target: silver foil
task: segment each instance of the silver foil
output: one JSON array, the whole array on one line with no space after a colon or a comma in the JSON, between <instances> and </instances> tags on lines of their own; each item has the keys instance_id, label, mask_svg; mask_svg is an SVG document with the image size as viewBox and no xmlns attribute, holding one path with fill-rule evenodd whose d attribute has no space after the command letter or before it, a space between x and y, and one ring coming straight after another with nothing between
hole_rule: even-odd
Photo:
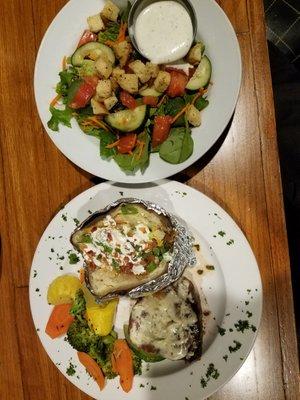
<instances>
[{"instance_id":1,"label":"silver foil","mask_svg":"<svg viewBox=\"0 0 300 400\"><path fill-rule=\"evenodd\" d=\"M141 204L147 209L155 212L160 215L163 215L169 219L172 226L176 233L173 247L172 258L169 262L167 272L157 278L138 286L126 293L126 294L132 298L138 298L161 290L175 282L182 274L187 266L195 266L196 262L196 258L193 249L194 239L186 227L182 225L174 215L169 213L163 208L155 203L135 198L122 198L111 203L104 208L92 214L78 226L71 236L72 239L73 234L92 222L95 219L102 215L107 213L112 209L124 203ZM85 273L85 281L88 288L95 297L97 302L102 303L120 296L112 293L100 298L95 295L89 281L88 273ZM86 263L85 265L84 263L85 271L87 271Z\"/></svg>"}]
</instances>

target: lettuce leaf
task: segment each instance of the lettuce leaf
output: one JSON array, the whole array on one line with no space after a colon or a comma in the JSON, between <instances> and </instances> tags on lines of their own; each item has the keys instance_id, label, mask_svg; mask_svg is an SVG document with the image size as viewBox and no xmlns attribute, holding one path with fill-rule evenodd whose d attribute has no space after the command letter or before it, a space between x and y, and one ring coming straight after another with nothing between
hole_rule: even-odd
<instances>
[{"instance_id":1,"label":"lettuce leaf","mask_svg":"<svg viewBox=\"0 0 300 400\"><path fill-rule=\"evenodd\" d=\"M52 115L51 119L49 120L47 124L50 129L54 131L59 131L59 125L60 123L68 127L71 127L72 110L66 107L64 110L60 110L55 108L51 105L49 109Z\"/></svg>"}]
</instances>

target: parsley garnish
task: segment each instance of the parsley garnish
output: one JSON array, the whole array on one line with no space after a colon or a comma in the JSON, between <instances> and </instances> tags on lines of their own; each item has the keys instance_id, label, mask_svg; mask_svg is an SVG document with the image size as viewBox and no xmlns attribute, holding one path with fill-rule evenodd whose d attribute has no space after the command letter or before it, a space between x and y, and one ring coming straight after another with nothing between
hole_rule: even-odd
<instances>
[{"instance_id":1,"label":"parsley garnish","mask_svg":"<svg viewBox=\"0 0 300 400\"><path fill-rule=\"evenodd\" d=\"M79 257L74 253L71 253L68 255L69 261L70 264L75 264L79 261Z\"/></svg>"},{"instance_id":2,"label":"parsley garnish","mask_svg":"<svg viewBox=\"0 0 300 400\"><path fill-rule=\"evenodd\" d=\"M147 266L146 268L149 273L153 271L157 268L157 266L154 262L150 262Z\"/></svg>"},{"instance_id":3,"label":"parsley garnish","mask_svg":"<svg viewBox=\"0 0 300 400\"><path fill-rule=\"evenodd\" d=\"M229 348L228 348L230 353L238 351L241 347L242 346L241 343L235 340L233 340L233 344L234 342L235 344L234 348L233 346L229 346Z\"/></svg>"},{"instance_id":4,"label":"parsley garnish","mask_svg":"<svg viewBox=\"0 0 300 400\"><path fill-rule=\"evenodd\" d=\"M83 234L80 239L80 242L83 243L92 243L92 239L90 235L88 234Z\"/></svg>"},{"instance_id":5,"label":"parsley garnish","mask_svg":"<svg viewBox=\"0 0 300 400\"><path fill-rule=\"evenodd\" d=\"M75 374L76 370L75 371L75 366L70 362L69 366L66 370L66 372L69 376L73 376Z\"/></svg>"},{"instance_id":6,"label":"parsley garnish","mask_svg":"<svg viewBox=\"0 0 300 400\"><path fill-rule=\"evenodd\" d=\"M221 336L224 336L226 331L226 329L219 326L218 327L218 331Z\"/></svg>"}]
</instances>

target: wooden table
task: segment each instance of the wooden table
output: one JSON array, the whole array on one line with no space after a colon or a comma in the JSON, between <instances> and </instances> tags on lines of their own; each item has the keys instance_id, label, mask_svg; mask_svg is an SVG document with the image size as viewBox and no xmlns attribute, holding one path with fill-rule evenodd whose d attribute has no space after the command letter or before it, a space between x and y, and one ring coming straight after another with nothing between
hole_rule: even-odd
<instances>
[{"instance_id":1,"label":"wooden table","mask_svg":"<svg viewBox=\"0 0 300 400\"><path fill-rule=\"evenodd\" d=\"M1 79L0 106L1 147L0 170L1 259L0 310L1 331L0 338L0 399L11 399L50 400L65 399L74 400L88 398L65 379L48 358L35 332L30 313L28 297L28 276L33 255L40 236L50 220L61 206L72 198L98 181L69 162L56 148L45 133L38 117L33 95L33 70L38 47L48 25L65 1L61 0L44 1L40 0L11 0L1 2L1 11L0 75ZM237 108L229 132L217 153L205 167L203 161L191 167L177 178L202 191L215 200L233 216L248 238L259 263L264 289L264 304L262 322L254 349L241 369L231 381L212 398L236 400L245 399L300 399L298 379L299 375L288 249L283 208L270 73L265 31L263 6L261 0L219 0L220 4L228 15L236 31L241 48L243 64L243 80Z\"/></svg>"}]
</instances>

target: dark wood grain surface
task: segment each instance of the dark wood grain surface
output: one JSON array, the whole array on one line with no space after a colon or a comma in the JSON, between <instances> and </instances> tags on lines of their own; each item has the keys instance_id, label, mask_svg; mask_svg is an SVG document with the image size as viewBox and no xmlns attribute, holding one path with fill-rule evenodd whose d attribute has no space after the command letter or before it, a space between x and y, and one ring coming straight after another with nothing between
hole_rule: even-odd
<instances>
[{"instance_id":1,"label":"dark wood grain surface","mask_svg":"<svg viewBox=\"0 0 300 400\"><path fill-rule=\"evenodd\" d=\"M47 356L35 332L29 309L28 288L29 272L34 251L42 232L60 207L77 194L93 185L92 176L78 169L59 152L45 133L38 117L33 94L33 74L35 59L40 42L50 22L66 1L60 0L45 1L37 0L12 0L1 3L0 44L0 142L1 146L0 163L1 266L0 297L0 399L61 400L89 399L62 376ZM244 365L232 380L211 399L225 400L256 399L263 400L300 399L298 357L297 352L288 250L282 199L272 92L264 23L262 0L218 0L233 24L241 47L243 66L243 81L237 106L229 131L208 155L175 178L200 190L218 202L237 222L249 240L258 261L263 282L264 302L262 322L254 348Z\"/></svg>"}]
</instances>

